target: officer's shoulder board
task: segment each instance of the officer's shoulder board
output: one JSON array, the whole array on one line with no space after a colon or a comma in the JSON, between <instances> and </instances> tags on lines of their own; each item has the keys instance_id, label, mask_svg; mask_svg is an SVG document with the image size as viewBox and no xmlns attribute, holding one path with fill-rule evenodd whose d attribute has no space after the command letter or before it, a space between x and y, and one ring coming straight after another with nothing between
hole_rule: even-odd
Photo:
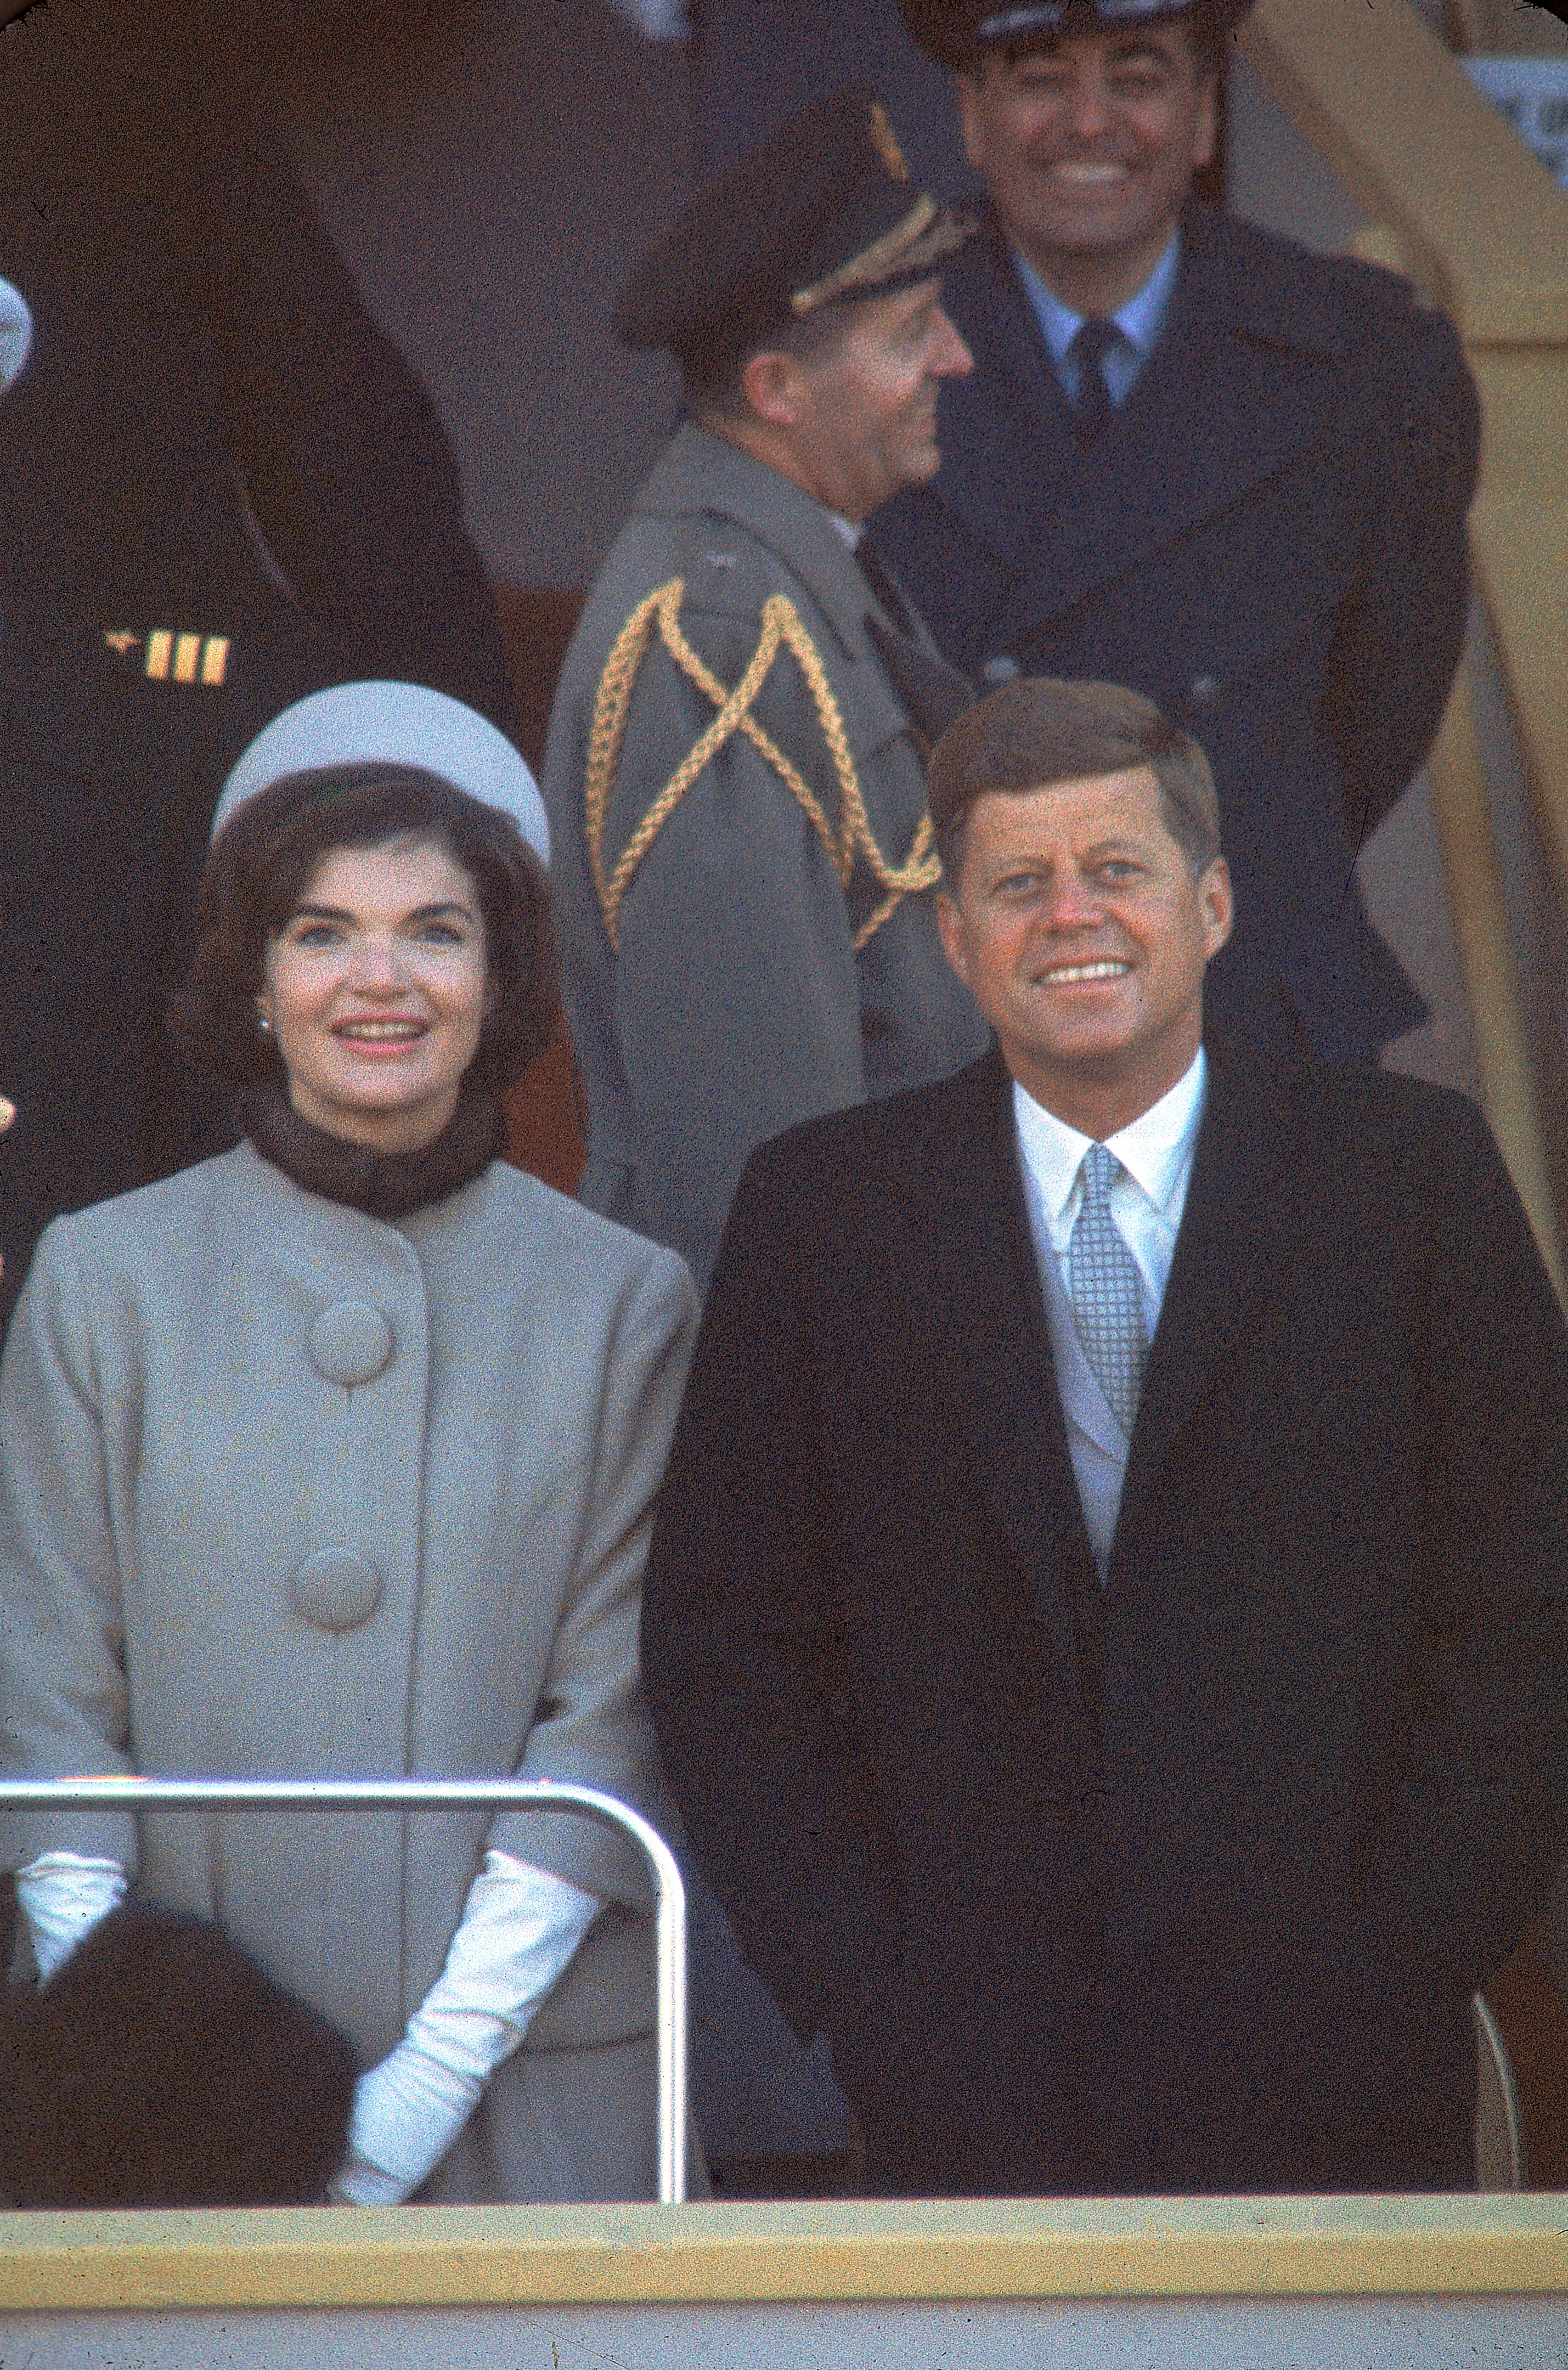
<instances>
[{"instance_id":1,"label":"officer's shoulder board","mask_svg":"<svg viewBox=\"0 0 1568 2370\"><path fill-rule=\"evenodd\" d=\"M156 682L201 689L222 688L226 681L232 649L231 637L176 627L156 627L144 631L118 627L104 628L101 641L112 663L125 672Z\"/></svg>"}]
</instances>

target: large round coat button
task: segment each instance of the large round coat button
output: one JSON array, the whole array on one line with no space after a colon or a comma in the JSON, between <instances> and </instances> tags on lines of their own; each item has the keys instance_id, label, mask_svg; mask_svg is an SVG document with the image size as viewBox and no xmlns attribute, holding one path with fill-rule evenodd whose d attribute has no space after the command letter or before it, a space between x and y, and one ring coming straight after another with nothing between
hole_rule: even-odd
<instances>
[{"instance_id":1,"label":"large round coat button","mask_svg":"<svg viewBox=\"0 0 1568 2370\"><path fill-rule=\"evenodd\" d=\"M386 1366L392 1351L392 1332L385 1317L372 1306L358 1300L343 1300L323 1308L312 1328L309 1345L311 1362L323 1379L347 1386L357 1386L374 1378Z\"/></svg>"},{"instance_id":2,"label":"large round coat button","mask_svg":"<svg viewBox=\"0 0 1568 2370\"><path fill-rule=\"evenodd\" d=\"M382 1575L368 1559L347 1549L327 1548L311 1555L294 1570L292 1585L294 1603L301 1615L316 1626L332 1632L346 1631L364 1622L376 1608L383 1590Z\"/></svg>"}]
</instances>

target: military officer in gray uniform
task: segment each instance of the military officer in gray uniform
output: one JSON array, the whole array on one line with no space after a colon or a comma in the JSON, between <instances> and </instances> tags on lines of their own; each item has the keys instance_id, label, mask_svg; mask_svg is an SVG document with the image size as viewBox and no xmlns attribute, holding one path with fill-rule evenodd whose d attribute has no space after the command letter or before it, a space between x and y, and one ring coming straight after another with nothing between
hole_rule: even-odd
<instances>
[{"instance_id":1,"label":"military officer in gray uniform","mask_svg":"<svg viewBox=\"0 0 1568 2370\"><path fill-rule=\"evenodd\" d=\"M931 901L938 870L926 809L921 736L890 667L917 691L945 673L923 626L885 581L880 593L857 563L859 523L877 501L933 474L936 388L970 361L940 306L940 267L967 227L912 186L888 119L868 88L818 104L707 192L639 266L620 300L617 326L632 344L673 349L686 378L687 416L643 487L587 604L559 686L544 774L567 1010L591 1110L584 1201L681 1251L705 1283L743 1164L755 1145L796 1121L946 1074L985 1046L985 1025L942 960ZM847 2125L822 2039L808 2055L744 1965L711 1893L690 1869L694 2100L718 2193L791 2194L839 2184Z\"/></svg>"},{"instance_id":2,"label":"military officer in gray uniform","mask_svg":"<svg viewBox=\"0 0 1568 2370\"><path fill-rule=\"evenodd\" d=\"M885 111L863 86L814 106L705 193L639 265L618 303L617 328L633 346L671 348L682 364L687 415L649 477L590 597L559 684L545 767L569 1015L591 1110L584 1201L680 1251L704 1282L746 1155L793 1122L950 1073L985 1045L984 1024L941 960L931 902L938 869L926 807L920 738L894 677L940 664L924 627L885 579L874 588L856 558L861 523L876 503L934 475L936 389L971 364L940 305L940 267L968 226L913 187Z\"/></svg>"}]
</instances>

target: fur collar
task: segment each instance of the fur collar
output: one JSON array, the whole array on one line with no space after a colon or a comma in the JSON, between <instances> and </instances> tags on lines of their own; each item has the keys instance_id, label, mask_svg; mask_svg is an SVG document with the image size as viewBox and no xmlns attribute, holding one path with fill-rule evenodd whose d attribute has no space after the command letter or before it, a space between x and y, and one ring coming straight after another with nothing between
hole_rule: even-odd
<instances>
[{"instance_id":1,"label":"fur collar","mask_svg":"<svg viewBox=\"0 0 1568 2370\"><path fill-rule=\"evenodd\" d=\"M464 1090L449 1124L432 1143L415 1151L385 1154L333 1135L303 1118L292 1106L282 1081L268 1081L249 1088L240 1099L240 1127L259 1154L307 1191L385 1222L393 1223L458 1191L478 1175L504 1148L504 1126L498 1102L488 1091Z\"/></svg>"}]
</instances>

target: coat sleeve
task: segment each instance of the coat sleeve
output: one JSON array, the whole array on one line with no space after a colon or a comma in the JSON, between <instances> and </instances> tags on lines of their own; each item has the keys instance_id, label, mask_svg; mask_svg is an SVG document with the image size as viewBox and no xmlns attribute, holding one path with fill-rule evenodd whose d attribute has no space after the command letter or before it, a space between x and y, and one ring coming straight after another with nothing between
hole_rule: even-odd
<instances>
[{"instance_id":1,"label":"coat sleeve","mask_svg":"<svg viewBox=\"0 0 1568 2370\"><path fill-rule=\"evenodd\" d=\"M130 1704L121 1655L121 1572L111 1513L97 1357L86 1313L90 1301L79 1279L66 1225L55 1224L44 1234L13 1318L0 1375L0 1766L14 1776L129 1775ZM112 1859L133 1873L137 1858L135 1822L122 1812L85 1814L31 1812L0 1814L0 1866L18 1869L51 1848Z\"/></svg>"},{"instance_id":2,"label":"coat sleeve","mask_svg":"<svg viewBox=\"0 0 1568 2370\"><path fill-rule=\"evenodd\" d=\"M1346 820L1357 846L1392 807L1424 759L1440 721L1466 633L1469 587L1466 518L1477 480L1480 407L1458 338L1447 321L1435 312L1401 306L1383 339L1372 344L1353 393L1352 444L1362 451L1372 523L1362 566L1338 616L1325 686L1325 716L1340 747Z\"/></svg>"},{"instance_id":3,"label":"coat sleeve","mask_svg":"<svg viewBox=\"0 0 1568 2370\"><path fill-rule=\"evenodd\" d=\"M412 679L467 702L510 733L516 721L494 596L465 525L459 470L432 401L408 361L372 318L281 149L219 115L190 156L190 189L177 228L173 317L188 337L194 380L216 397L231 453L260 533L304 611L329 626L348 664L367 677Z\"/></svg>"},{"instance_id":4,"label":"coat sleeve","mask_svg":"<svg viewBox=\"0 0 1568 2370\"><path fill-rule=\"evenodd\" d=\"M701 1282L710 1269L732 1195L750 1149L801 1120L863 1101L866 1090L858 978L846 896L824 845L777 771L744 734L734 734L696 777L644 856L619 910L619 946L613 961L614 1030L634 1116L639 1223L658 1238L686 1248ZM605 835L612 864L712 718L713 706L655 643L638 674ZM756 713L813 788L831 823L838 798L820 723L787 653L780 653ZM741 678L760 630L755 619L683 615L682 628L724 683Z\"/></svg>"},{"instance_id":5,"label":"coat sleeve","mask_svg":"<svg viewBox=\"0 0 1568 2370\"><path fill-rule=\"evenodd\" d=\"M578 1540L538 1705L515 1776L596 1788L657 1819L661 1804L651 1724L640 1685L638 1646L640 1593L652 1507L677 1412L696 1322L695 1297L686 1270L673 1255L648 1250L629 1277L606 1330L595 1382L600 1402L595 1444ZM629 1908L646 1907L651 1887L641 1849L613 1830L561 1812L502 1812L491 1824L486 1844Z\"/></svg>"},{"instance_id":6,"label":"coat sleeve","mask_svg":"<svg viewBox=\"0 0 1568 2370\"><path fill-rule=\"evenodd\" d=\"M1466 1106L1423 1162L1420 1199L1438 1212L1424 1357L1424 1435L1412 1449L1422 1458L1425 1527L1420 1638L1393 1814L1372 1881L1386 1909L1417 1951L1467 1990L1482 1983L1509 1952L1541 1907L1562 1847L1568 1785L1568 1335L1514 1191L1481 1119Z\"/></svg>"},{"instance_id":7,"label":"coat sleeve","mask_svg":"<svg viewBox=\"0 0 1568 2370\"><path fill-rule=\"evenodd\" d=\"M643 1653L646 1682L666 1768L698 1859L753 1964L802 2039L841 2028L881 1998L898 1956L900 1900L891 1837L844 1673L844 1613L836 1593L823 1425L812 1332L796 1280L790 1201L773 1152L765 1150L746 1169L705 1311L688 1391L659 1509L644 1599Z\"/></svg>"}]
</instances>

